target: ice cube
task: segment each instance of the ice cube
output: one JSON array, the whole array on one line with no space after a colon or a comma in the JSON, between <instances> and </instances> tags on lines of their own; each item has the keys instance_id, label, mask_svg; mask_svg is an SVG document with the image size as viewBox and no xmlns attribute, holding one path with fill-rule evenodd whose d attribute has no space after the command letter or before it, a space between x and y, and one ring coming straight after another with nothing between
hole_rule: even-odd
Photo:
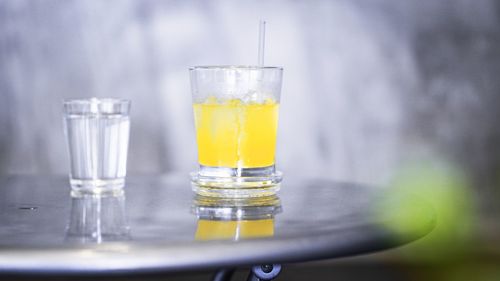
<instances>
[{"instance_id":1,"label":"ice cube","mask_svg":"<svg viewBox=\"0 0 500 281\"><path fill-rule=\"evenodd\" d=\"M268 93L255 91L250 91L241 98L241 101L247 104L250 103L263 104L270 101L274 101L274 99L272 95Z\"/></svg>"},{"instance_id":2,"label":"ice cube","mask_svg":"<svg viewBox=\"0 0 500 281\"><path fill-rule=\"evenodd\" d=\"M241 100L245 103L254 103L258 102L259 98L259 96L258 92L254 91L251 91L249 92L243 96Z\"/></svg>"}]
</instances>

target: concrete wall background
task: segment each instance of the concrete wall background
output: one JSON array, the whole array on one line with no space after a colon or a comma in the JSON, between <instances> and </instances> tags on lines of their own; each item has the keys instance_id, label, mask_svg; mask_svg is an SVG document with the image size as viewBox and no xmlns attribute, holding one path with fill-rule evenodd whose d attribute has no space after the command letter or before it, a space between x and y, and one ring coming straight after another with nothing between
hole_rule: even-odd
<instances>
[{"instance_id":1,"label":"concrete wall background","mask_svg":"<svg viewBox=\"0 0 500 281\"><path fill-rule=\"evenodd\" d=\"M464 171L485 210L495 209L500 177L500 128L498 124L500 107L500 4L493 0L396 1L392 0L358 1L117 1L43 1L3 0L0 6L0 173L67 174L68 162L61 121L61 99L82 97L117 97L133 99L131 139L128 170L129 174L160 173L173 171L188 172L196 168L196 151L187 67L194 65L215 64L256 64L258 22L262 17L268 21L266 64L283 66L285 71L280 120L277 163L284 172L385 185L403 166L423 160L447 162Z\"/></svg>"}]
</instances>

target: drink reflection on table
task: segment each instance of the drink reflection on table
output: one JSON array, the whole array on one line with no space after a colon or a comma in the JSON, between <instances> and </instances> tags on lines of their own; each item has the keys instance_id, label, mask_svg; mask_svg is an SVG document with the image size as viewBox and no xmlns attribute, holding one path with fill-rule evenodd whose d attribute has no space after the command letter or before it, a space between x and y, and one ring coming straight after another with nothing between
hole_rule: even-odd
<instances>
[{"instance_id":1,"label":"drink reflection on table","mask_svg":"<svg viewBox=\"0 0 500 281\"><path fill-rule=\"evenodd\" d=\"M66 241L73 243L100 243L108 241L121 241L130 239L130 229L127 221L125 209L125 194L123 189L110 194L81 194L71 193L71 208L69 222L66 234Z\"/></svg>"},{"instance_id":2,"label":"drink reflection on table","mask_svg":"<svg viewBox=\"0 0 500 281\"><path fill-rule=\"evenodd\" d=\"M235 240L264 237L269 237L274 235L274 216L282 211L279 197L274 196L251 198L224 198L206 197L197 195L194 200L192 211L198 218L198 222L195 237L196 240Z\"/></svg>"}]
</instances>

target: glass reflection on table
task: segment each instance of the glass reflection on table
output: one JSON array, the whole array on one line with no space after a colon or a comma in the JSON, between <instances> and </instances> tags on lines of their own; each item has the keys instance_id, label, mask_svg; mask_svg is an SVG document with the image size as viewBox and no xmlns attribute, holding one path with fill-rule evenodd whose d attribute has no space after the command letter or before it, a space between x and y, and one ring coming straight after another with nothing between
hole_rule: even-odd
<instances>
[{"instance_id":1,"label":"glass reflection on table","mask_svg":"<svg viewBox=\"0 0 500 281\"><path fill-rule=\"evenodd\" d=\"M125 205L125 194L123 190L119 190L109 194L89 194L71 193L71 208L68 226L66 233L66 241L72 243L100 243L108 241L121 241L130 239L130 229L127 221Z\"/></svg>"},{"instance_id":2,"label":"glass reflection on table","mask_svg":"<svg viewBox=\"0 0 500 281\"><path fill-rule=\"evenodd\" d=\"M195 240L235 240L264 237L269 237L274 235L274 216L282 211L280 200L278 196L274 196L251 198L224 198L208 197L197 195L194 200L192 208L192 212L198 217L197 227L195 235Z\"/></svg>"}]
</instances>

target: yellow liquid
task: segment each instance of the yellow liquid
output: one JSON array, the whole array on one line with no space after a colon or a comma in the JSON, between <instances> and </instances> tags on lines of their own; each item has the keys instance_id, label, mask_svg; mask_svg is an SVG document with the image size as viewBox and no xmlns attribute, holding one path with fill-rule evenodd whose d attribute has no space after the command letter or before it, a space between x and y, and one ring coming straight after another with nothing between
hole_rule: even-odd
<instances>
[{"instance_id":1,"label":"yellow liquid","mask_svg":"<svg viewBox=\"0 0 500 281\"><path fill-rule=\"evenodd\" d=\"M195 240L216 240L221 239L225 240L229 239L233 239L237 240L241 238L247 238L268 237L274 235L274 219L256 220L225 221L201 220L200 218L195 236Z\"/></svg>"},{"instance_id":2,"label":"yellow liquid","mask_svg":"<svg viewBox=\"0 0 500 281\"><path fill-rule=\"evenodd\" d=\"M194 104L194 112L198 147L199 163L205 166L239 168L248 168L265 167L274 165L278 117L278 103L271 100L261 103L244 103L238 99L234 99L223 102L218 102L213 98L209 98L206 102Z\"/></svg>"}]
</instances>

